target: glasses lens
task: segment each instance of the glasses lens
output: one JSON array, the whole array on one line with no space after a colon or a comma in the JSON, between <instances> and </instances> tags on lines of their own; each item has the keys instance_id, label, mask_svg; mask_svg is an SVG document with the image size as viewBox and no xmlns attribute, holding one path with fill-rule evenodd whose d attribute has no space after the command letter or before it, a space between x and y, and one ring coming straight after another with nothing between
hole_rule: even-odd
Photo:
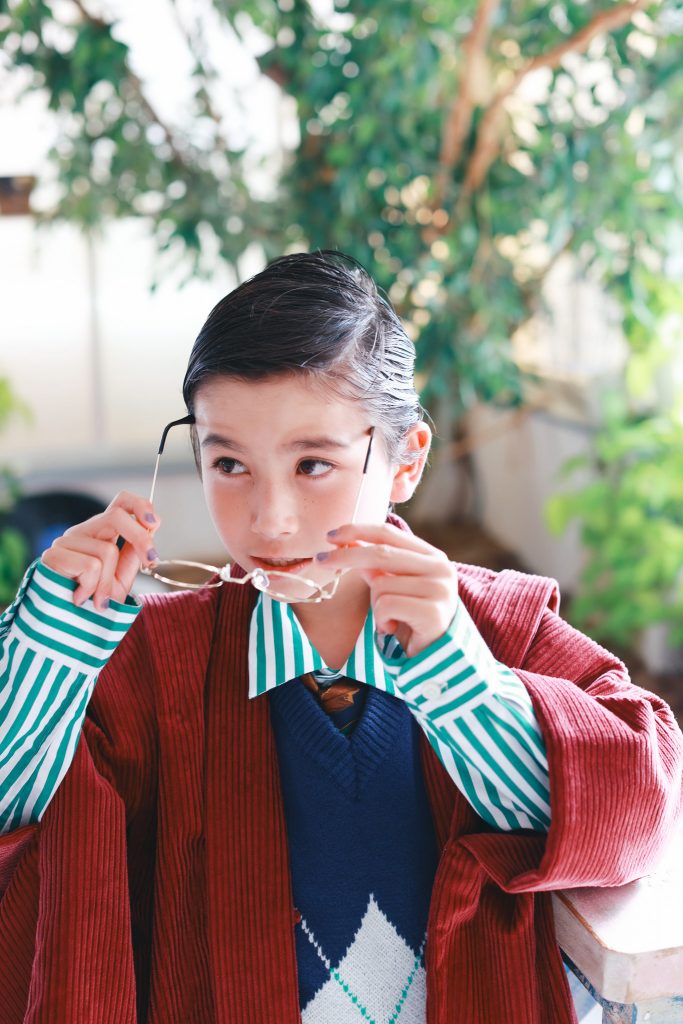
<instances>
[{"instance_id":1,"label":"glasses lens","mask_svg":"<svg viewBox=\"0 0 683 1024\"><path fill-rule=\"evenodd\" d=\"M255 574L250 582L259 590L278 600L294 603L318 599L321 591L319 585L312 581L303 577L283 572L270 571Z\"/></svg>"},{"instance_id":2,"label":"glasses lens","mask_svg":"<svg viewBox=\"0 0 683 1024\"><path fill-rule=\"evenodd\" d=\"M160 581L176 587L188 589L200 589L207 586L220 586L222 581L216 579L216 573L212 567L170 560L157 562L149 574Z\"/></svg>"}]
</instances>

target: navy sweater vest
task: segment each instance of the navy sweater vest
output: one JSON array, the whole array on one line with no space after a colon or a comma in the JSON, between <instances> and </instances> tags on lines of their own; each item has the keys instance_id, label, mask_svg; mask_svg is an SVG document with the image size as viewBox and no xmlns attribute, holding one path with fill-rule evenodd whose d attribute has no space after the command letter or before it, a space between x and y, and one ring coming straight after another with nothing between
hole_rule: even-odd
<instances>
[{"instance_id":1,"label":"navy sweater vest","mask_svg":"<svg viewBox=\"0 0 683 1024\"><path fill-rule=\"evenodd\" d=\"M420 766L418 726L403 701L369 687L363 713L350 738L343 736L299 679L269 694L283 791L294 900L301 917L295 934L300 998L303 1024L359 1024L361 1020L403 1024L425 1024L424 950L429 902L438 859L433 824Z\"/></svg>"}]
</instances>

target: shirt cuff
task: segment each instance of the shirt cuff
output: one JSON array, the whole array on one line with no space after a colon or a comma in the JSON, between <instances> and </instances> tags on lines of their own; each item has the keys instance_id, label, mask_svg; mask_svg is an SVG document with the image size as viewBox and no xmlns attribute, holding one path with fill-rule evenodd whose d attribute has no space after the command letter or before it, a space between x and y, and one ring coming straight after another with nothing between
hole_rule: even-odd
<instances>
[{"instance_id":1,"label":"shirt cuff","mask_svg":"<svg viewBox=\"0 0 683 1024\"><path fill-rule=\"evenodd\" d=\"M402 696L415 710L428 715L434 722L442 715L464 714L485 703L498 676L499 666L463 604L459 599L454 617L444 634L417 655L408 657L394 636L376 634L376 645L385 667L394 679L398 697Z\"/></svg>"},{"instance_id":2,"label":"shirt cuff","mask_svg":"<svg viewBox=\"0 0 683 1024\"><path fill-rule=\"evenodd\" d=\"M26 571L22 579L15 597L11 604L0 614L0 642L4 639L10 629L22 600L32 578L37 565L40 563L36 559L29 567Z\"/></svg>"},{"instance_id":3,"label":"shirt cuff","mask_svg":"<svg viewBox=\"0 0 683 1024\"><path fill-rule=\"evenodd\" d=\"M106 610L96 609L91 598L80 607L73 604L73 595L78 583L52 571L38 559L29 569L20 588L18 598L8 610L14 629L30 647L39 647L58 657L62 662L89 674L102 669L133 623L142 606L135 598L129 597L123 603L112 600Z\"/></svg>"}]
</instances>

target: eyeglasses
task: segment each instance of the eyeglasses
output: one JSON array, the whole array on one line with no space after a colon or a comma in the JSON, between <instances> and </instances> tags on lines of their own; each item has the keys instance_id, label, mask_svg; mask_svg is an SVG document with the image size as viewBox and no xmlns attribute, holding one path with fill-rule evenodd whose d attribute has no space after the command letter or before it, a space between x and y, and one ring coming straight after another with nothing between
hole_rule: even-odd
<instances>
[{"instance_id":1,"label":"eyeglasses","mask_svg":"<svg viewBox=\"0 0 683 1024\"><path fill-rule=\"evenodd\" d=\"M188 589L203 589L207 587L217 587L227 583L244 585L250 583L259 591L267 594L277 600L288 603L319 603L332 598L336 592L341 578L347 570L338 570L333 580L322 585L307 577L282 571L257 568L238 579L232 575L233 563L227 563L221 567L183 559L158 560L149 566L142 566L140 572L168 585ZM149 501L153 503L161 457L163 453L168 433L173 427L181 425L194 425L196 419L191 414L166 425L163 431L156 459ZM354 523L359 508L371 453L375 430L374 426L369 429L369 440L354 508L350 522ZM180 578L182 569L192 569L200 576L200 581L189 582Z\"/></svg>"}]
</instances>

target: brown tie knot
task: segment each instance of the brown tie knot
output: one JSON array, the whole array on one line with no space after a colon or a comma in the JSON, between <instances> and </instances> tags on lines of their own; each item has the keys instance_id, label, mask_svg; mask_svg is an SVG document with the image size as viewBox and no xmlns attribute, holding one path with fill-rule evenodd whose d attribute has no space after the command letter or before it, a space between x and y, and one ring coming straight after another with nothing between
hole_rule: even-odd
<instances>
[{"instance_id":1,"label":"brown tie knot","mask_svg":"<svg viewBox=\"0 0 683 1024\"><path fill-rule=\"evenodd\" d=\"M305 685L319 701L322 707L328 714L343 710L353 705L355 696L361 689L360 684L349 681L345 682L341 681L332 683L326 686L319 684L312 673L307 673L301 677Z\"/></svg>"}]
</instances>

